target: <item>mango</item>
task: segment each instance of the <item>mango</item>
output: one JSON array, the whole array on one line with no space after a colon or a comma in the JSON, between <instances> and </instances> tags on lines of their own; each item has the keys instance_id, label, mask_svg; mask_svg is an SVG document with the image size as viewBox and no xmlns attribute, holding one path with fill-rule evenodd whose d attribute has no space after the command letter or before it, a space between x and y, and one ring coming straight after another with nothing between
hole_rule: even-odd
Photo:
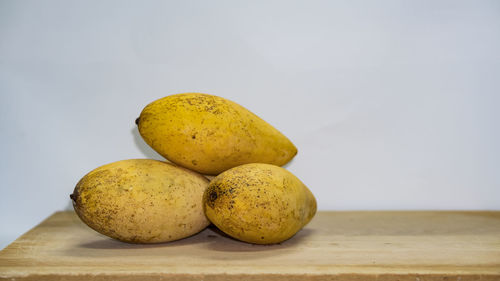
<instances>
[{"instance_id":1,"label":"mango","mask_svg":"<svg viewBox=\"0 0 500 281\"><path fill-rule=\"evenodd\" d=\"M130 159L116 162L102 166L85 175L77 184L71 197L75 211L83 222L96 231L112 238L131 243L157 243L177 240L193 235L208 226L209 222L204 214L202 202L203 194L208 185L208 180L195 172L160 161L145 159Z\"/></svg>"},{"instance_id":2,"label":"mango","mask_svg":"<svg viewBox=\"0 0 500 281\"><path fill-rule=\"evenodd\" d=\"M257 162L282 166L291 160L297 153L297 149L292 142L275 128L245 108L229 100L216 96L198 93L185 93L165 97L151 103L144 108L136 122L140 133L145 142L161 155L170 161L186 168L208 175L216 175L231 168L244 164Z\"/></svg>"},{"instance_id":3,"label":"mango","mask_svg":"<svg viewBox=\"0 0 500 281\"><path fill-rule=\"evenodd\" d=\"M215 177L210 183L204 194L203 200L206 215L211 222L221 230L230 236L239 240L256 244L270 244L279 243L292 237L312 219L316 212L317 206L315 197L307 187L296 177L290 172L280 167L274 165L258 163L253 163L236 167L228 170Z\"/></svg>"}]
</instances>

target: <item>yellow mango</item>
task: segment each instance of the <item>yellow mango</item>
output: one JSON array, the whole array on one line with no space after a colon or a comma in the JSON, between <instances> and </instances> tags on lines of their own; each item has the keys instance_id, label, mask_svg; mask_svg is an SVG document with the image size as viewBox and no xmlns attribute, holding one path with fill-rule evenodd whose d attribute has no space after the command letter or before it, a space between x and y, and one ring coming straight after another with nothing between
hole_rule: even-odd
<instances>
[{"instance_id":1,"label":"yellow mango","mask_svg":"<svg viewBox=\"0 0 500 281\"><path fill-rule=\"evenodd\" d=\"M278 166L257 163L243 165L227 170L213 179L206 190L203 198L205 213L209 220L221 230L232 237L246 242L258 244L269 244L278 243L290 238L308 223L315 215L317 207L315 197L307 187L296 177L290 172Z\"/></svg>"},{"instance_id":2,"label":"yellow mango","mask_svg":"<svg viewBox=\"0 0 500 281\"><path fill-rule=\"evenodd\" d=\"M135 243L156 243L176 240L190 236L204 229L209 223L203 211L202 198L204 192L208 185L208 180L195 172L160 161L145 159L133 159L120 161L102 166L85 175L77 184L71 197L75 211L84 223L101 234L126 242Z\"/></svg>"},{"instance_id":3,"label":"yellow mango","mask_svg":"<svg viewBox=\"0 0 500 281\"><path fill-rule=\"evenodd\" d=\"M233 167L248 163L267 163L281 166L290 161L297 154L297 149L291 141L271 125L243 107L229 100L212 95L196 93L185 93L165 97L151 103L145 107L136 121L140 133L145 142L161 155L172 162L187 168L204 174L215 175Z\"/></svg>"}]
</instances>

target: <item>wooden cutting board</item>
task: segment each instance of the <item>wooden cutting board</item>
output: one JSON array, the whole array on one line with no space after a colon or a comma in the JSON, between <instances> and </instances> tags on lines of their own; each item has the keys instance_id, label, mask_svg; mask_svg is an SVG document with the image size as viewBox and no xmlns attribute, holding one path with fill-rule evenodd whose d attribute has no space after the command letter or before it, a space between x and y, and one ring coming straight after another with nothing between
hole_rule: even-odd
<instances>
[{"instance_id":1,"label":"wooden cutting board","mask_svg":"<svg viewBox=\"0 0 500 281\"><path fill-rule=\"evenodd\" d=\"M152 245L134 245L112 240L95 232L82 223L73 212L57 212L0 252L0 279L5 280L326 280L409 280L413 281L436 280L500 280L500 212L426 212L319 212L310 224L291 239L278 245L266 246L246 244L221 235L216 229L210 228L192 237L175 242Z\"/></svg>"}]
</instances>

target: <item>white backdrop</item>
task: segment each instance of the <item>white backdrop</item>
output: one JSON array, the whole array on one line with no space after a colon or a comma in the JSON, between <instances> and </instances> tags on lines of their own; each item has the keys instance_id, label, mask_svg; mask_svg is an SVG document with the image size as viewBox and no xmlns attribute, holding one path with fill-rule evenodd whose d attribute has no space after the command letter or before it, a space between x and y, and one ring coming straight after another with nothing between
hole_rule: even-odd
<instances>
[{"instance_id":1,"label":"white backdrop","mask_svg":"<svg viewBox=\"0 0 500 281\"><path fill-rule=\"evenodd\" d=\"M193 91L215 94L240 103L279 129L297 145L300 154L287 167L308 185L317 197L320 210L427 209L500 209L500 50L500 1L495 1L205 1L164 1L0 1L0 41L1 145L0 248L53 212L70 207L68 197L77 181L87 172L105 163L130 158L159 157L142 142L133 123L144 106L155 99L171 94Z\"/></svg>"}]
</instances>

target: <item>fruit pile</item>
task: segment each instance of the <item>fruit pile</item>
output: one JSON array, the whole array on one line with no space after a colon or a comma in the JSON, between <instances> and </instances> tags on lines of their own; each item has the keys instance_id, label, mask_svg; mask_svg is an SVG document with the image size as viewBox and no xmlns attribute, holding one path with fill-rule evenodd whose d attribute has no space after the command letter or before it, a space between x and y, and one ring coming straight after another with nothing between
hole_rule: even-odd
<instances>
[{"instance_id":1,"label":"fruit pile","mask_svg":"<svg viewBox=\"0 0 500 281\"><path fill-rule=\"evenodd\" d=\"M71 197L75 211L84 223L101 234L126 242L135 243L157 243L177 240L196 234L212 223L227 235L242 241L258 244L269 244L278 243L290 238L309 222L316 213L316 201L310 190L293 174L281 167L296 155L297 150L290 140L273 127L243 107L229 100L211 95L195 93L186 93L164 97L146 106L136 121L140 134L148 145L171 162L143 159L122 160L102 166L85 175L77 184ZM204 175L215 175L211 182Z\"/></svg>"}]
</instances>

